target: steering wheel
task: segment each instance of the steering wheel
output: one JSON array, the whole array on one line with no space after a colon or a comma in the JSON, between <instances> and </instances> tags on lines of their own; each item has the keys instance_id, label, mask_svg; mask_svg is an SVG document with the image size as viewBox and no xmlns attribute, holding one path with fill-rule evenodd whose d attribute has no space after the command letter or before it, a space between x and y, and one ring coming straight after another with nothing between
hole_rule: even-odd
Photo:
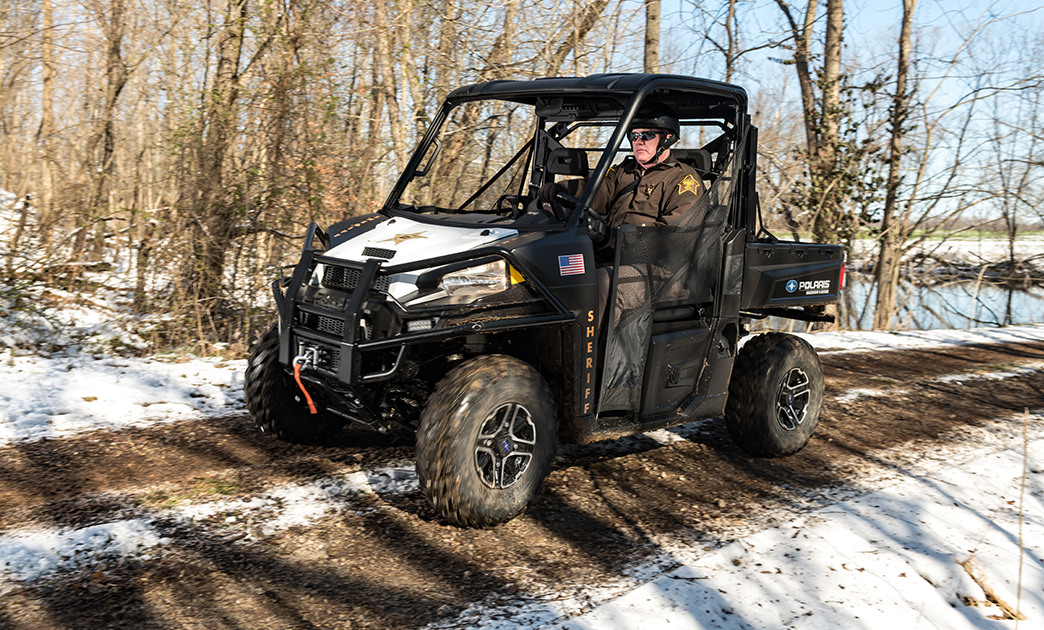
<instances>
[{"instance_id":1,"label":"steering wheel","mask_svg":"<svg viewBox=\"0 0 1044 630\"><path fill-rule=\"evenodd\" d=\"M600 214L588 206L584 211L584 215L583 219L587 227L589 233L596 247L608 241L610 234L609 228ZM558 191L552 203L553 206L558 205L556 212L560 209L563 217L565 214L565 205L574 208L579 204L579 199L565 192Z\"/></svg>"},{"instance_id":2,"label":"steering wheel","mask_svg":"<svg viewBox=\"0 0 1044 630\"><path fill-rule=\"evenodd\" d=\"M528 201L528 197L523 195L506 194L499 197L494 207L495 212L498 214L505 209L505 203L510 211L511 217L516 219L525 214Z\"/></svg>"},{"instance_id":3,"label":"steering wheel","mask_svg":"<svg viewBox=\"0 0 1044 630\"><path fill-rule=\"evenodd\" d=\"M564 220L568 214L568 210L576 207L579 203L579 199L563 190L556 190L550 201L551 208L556 218L560 221Z\"/></svg>"}]
</instances>

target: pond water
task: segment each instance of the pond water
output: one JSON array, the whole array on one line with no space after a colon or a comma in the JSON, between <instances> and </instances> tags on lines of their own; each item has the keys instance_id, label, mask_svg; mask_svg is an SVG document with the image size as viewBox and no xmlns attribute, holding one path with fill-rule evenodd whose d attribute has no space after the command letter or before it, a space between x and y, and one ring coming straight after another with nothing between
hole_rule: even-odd
<instances>
[{"instance_id":1,"label":"pond water","mask_svg":"<svg viewBox=\"0 0 1044 630\"><path fill-rule=\"evenodd\" d=\"M962 329L993 326L1044 323L1044 286L1010 287L966 280L945 282L932 285L917 284L904 279L899 288L899 310L894 326L896 330ZM877 244L871 240L866 239L854 242L848 254L849 261L840 311L840 322L845 329L871 330L876 289L872 275L855 270L874 258ZM990 261L1005 260L1009 254L1007 240L998 238L971 238L925 242L917 250L938 259L977 265ZM1039 259L1044 253L1044 234L1022 235L1015 245L1015 255L1020 260ZM806 323L774 318L753 322L752 329L759 330L803 331L809 328Z\"/></svg>"},{"instance_id":2,"label":"pond water","mask_svg":"<svg viewBox=\"0 0 1044 630\"><path fill-rule=\"evenodd\" d=\"M977 288L975 282L954 282L932 286L916 286L906 281L900 286L899 309L894 330L963 329L1007 325L1018 325L1044 322L1044 287L1012 288L982 283ZM845 329L872 330L873 312L876 290L872 276L850 272L846 277L839 319ZM771 318L753 322L752 330L806 331L811 329L807 323L778 318Z\"/></svg>"},{"instance_id":3,"label":"pond water","mask_svg":"<svg viewBox=\"0 0 1044 630\"><path fill-rule=\"evenodd\" d=\"M907 281L899 286L899 311L895 328L907 330L912 329L964 328L1035 323L1044 321L1044 288L1037 286L1014 288L970 281L952 282L929 286L915 285ZM873 306L877 290L870 275L854 273L847 276L842 314L846 329L868 329L872 327Z\"/></svg>"}]
</instances>

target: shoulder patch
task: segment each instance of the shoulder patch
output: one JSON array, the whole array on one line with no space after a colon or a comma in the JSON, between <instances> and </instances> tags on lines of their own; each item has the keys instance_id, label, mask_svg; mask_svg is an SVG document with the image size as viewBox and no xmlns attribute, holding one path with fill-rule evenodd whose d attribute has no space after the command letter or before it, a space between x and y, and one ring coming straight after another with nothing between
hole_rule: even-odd
<instances>
[{"instance_id":1,"label":"shoulder patch","mask_svg":"<svg viewBox=\"0 0 1044 630\"><path fill-rule=\"evenodd\" d=\"M700 182L691 174L687 174L678 184L678 194L682 194L686 192L697 194Z\"/></svg>"}]
</instances>

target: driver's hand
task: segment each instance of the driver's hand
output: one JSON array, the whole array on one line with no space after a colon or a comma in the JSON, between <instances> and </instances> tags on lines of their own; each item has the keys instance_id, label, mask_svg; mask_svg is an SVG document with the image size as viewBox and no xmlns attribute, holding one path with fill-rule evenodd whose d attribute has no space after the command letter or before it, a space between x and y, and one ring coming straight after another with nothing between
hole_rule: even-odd
<instances>
[{"instance_id":1,"label":"driver's hand","mask_svg":"<svg viewBox=\"0 0 1044 630\"><path fill-rule=\"evenodd\" d=\"M553 202L557 202L556 196L560 193L568 193L568 189L560 183L554 182L550 182L542 185L538 191L538 199L543 202L549 204Z\"/></svg>"},{"instance_id":2,"label":"driver's hand","mask_svg":"<svg viewBox=\"0 0 1044 630\"><path fill-rule=\"evenodd\" d=\"M585 218L587 228L596 249L603 247L609 243L611 235L611 231L604 218L590 211Z\"/></svg>"}]
</instances>

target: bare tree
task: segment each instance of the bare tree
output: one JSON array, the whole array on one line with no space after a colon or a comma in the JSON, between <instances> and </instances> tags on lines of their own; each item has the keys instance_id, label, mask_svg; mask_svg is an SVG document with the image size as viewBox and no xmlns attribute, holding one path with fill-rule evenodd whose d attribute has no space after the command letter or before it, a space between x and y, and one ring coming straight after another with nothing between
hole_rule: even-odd
<instances>
[{"instance_id":1,"label":"bare tree","mask_svg":"<svg viewBox=\"0 0 1044 630\"><path fill-rule=\"evenodd\" d=\"M241 61L248 10L248 0L227 0L214 48L217 59L213 82L204 93L203 117L200 121L200 139L194 155L194 180L184 194L185 203L192 219L193 233L190 243L192 251L192 266L185 270L187 294L196 301L202 313L216 312L221 293L226 251L236 216L234 203L226 189L225 168L235 129L241 78Z\"/></svg>"},{"instance_id":2,"label":"bare tree","mask_svg":"<svg viewBox=\"0 0 1044 630\"><path fill-rule=\"evenodd\" d=\"M1007 168L1000 176L1003 185L998 186L999 165L994 158L1000 135L985 139L981 131L987 126L978 111L980 104L991 100L1008 103L1002 107L1014 109L1008 101L1041 76L1023 68L1013 73L1003 68L1004 54L982 55L989 59L980 70L974 67L976 55L972 53L986 28L1011 17L985 14L978 24L964 30L962 41L936 74L942 77L966 75L952 83L967 83L967 92L945 105L936 103L946 97L940 80L922 99L913 100L923 78L913 74L912 18L916 2L905 0L896 62L895 89L889 104L889 143L884 201L880 216L880 229L874 273L877 292L872 325L876 328L891 328L902 323L895 320L900 311L898 294L902 278L924 283L903 270L902 264L916 251L922 260L932 260L934 251L949 237L954 222L964 225L956 231L977 228L977 223L970 215L971 209L996 205L1003 218L1008 204L1008 190L1024 190L1017 169ZM1019 151L1032 152L1032 143L1027 144L1025 134L1015 143ZM1008 223L1008 230L1015 229L1016 224ZM1022 57L1021 51L1012 56Z\"/></svg>"},{"instance_id":3,"label":"bare tree","mask_svg":"<svg viewBox=\"0 0 1044 630\"><path fill-rule=\"evenodd\" d=\"M130 249L136 308L145 311L161 303L172 323L158 332L164 343L191 343L185 323L193 320L191 335L198 339L249 335L251 314L266 283L297 247L302 225L315 218L325 223L375 209L446 93L458 85L479 80L557 74L564 68L611 67L610 53L640 51L639 34L627 31L616 6L614 24L604 19L608 1L553 0L551 13L546 2L511 0L495 3L455 0L445 3L330 0L214 0L200 4L130 0L35 1L0 4L0 186L22 198L30 192L40 204L21 204L2 240L55 236L39 254L54 270L91 256L112 259ZM491 143L508 139L514 128L509 112L487 120ZM24 257L17 266L2 265L11 274L25 273ZM40 227L35 208L54 229Z\"/></svg>"},{"instance_id":4,"label":"bare tree","mask_svg":"<svg viewBox=\"0 0 1044 630\"><path fill-rule=\"evenodd\" d=\"M903 142L909 110L909 96L907 82L911 59L911 33L916 0L903 0L903 12L899 37L895 87L890 112L890 135L888 151L886 193L880 227L878 255L875 270L875 280L877 291L873 322L874 329L890 329L895 312L896 304L896 290L899 280L901 254L906 235L902 225L896 225L896 208L902 178L901 161L904 151Z\"/></svg>"},{"instance_id":5,"label":"bare tree","mask_svg":"<svg viewBox=\"0 0 1044 630\"><path fill-rule=\"evenodd\" d=\"M47 237L48 227L53 223L55 210L53 205L55 184L54 163L55 158L53 145L55 132L54 115L54 92L56 73L54 46L54 25L52 0L42 0L41 9L42 24L41 33L42 93L38 142L41 152L40 160L41 171L40 205L43 215L41 222L44 227L42 236Z\"/></svg>"},{"instance_id":6,"label":"bare tree","mask_svg":"<svg viewBox=\"0 0 1044 630\"><path fill-rule=\"evenodd\" d=\"M94 260L99 260L105 241L105 221L110 216L112 191L117 174L116 143L116 115L120 97L128 81L129 73L123 54L123 40L125 35L127 14L125 0L110 0L107 5L99 1L92 7L101 24L104 46L103 93L99 114L93 119L87 140L84 169L87 185L86 212L78 215L77 233L74 243L73 258L79 258L85 254L90 236L90 229L95 228L95 239L89 255Z\"/></svg>"},{"instance_id":7,"label":"bare tree","mask_svg":"<svg viewBox=\"0 0 1044 630\"><path fill-rule=\"evenodd\" d=\"M644 57L643 69L646 73L659 73L660 31L661 8L659 0L645 0L645 24Z\"/></svg>"},{"instance_id":8,"label":"bare tree","mask_svg":"<svg viewBox=\"0 0 1044 630\"><path fill-rule=\"evenodd\" d=\"M842 0L828 0L826 4L826 24L821 65L816 72L811 65L811 52L818 7L818 0L808 0L803 20L799 26L790 5L783 0L775 0L790 28L793 45L793 63L801 90L806 137L805 157L808 173L807 186L793 196L791 202L801 206L812 215L811 223L813 239L829 242L846 242L854 232L852 216L845 208L857 178L852 177L852 156L843 155L840 122L845 115L840 98L842 82L841 64L844 14Z\"/></svg>"}]
</instances>

